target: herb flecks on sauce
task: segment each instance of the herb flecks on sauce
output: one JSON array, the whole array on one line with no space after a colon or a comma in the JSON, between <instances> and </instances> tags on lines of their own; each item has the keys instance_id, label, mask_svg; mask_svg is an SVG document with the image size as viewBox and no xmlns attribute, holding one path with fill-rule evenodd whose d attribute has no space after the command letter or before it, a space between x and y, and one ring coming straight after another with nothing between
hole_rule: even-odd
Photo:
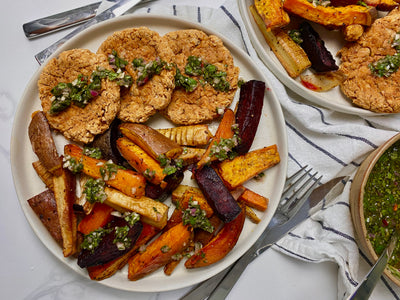
<instances>
[{"instance_id":1,"label":"herb flecks on sauce","mask_svg":"<svg viewBox=\"0 0 400 300\"><path fill-rule=\"evenodd\" d=\"M190 224L193 228L200 228L206 231L211 233L214 229L210 222L206 216L206 212L202 209L201 208L197 201L194 201L190 200L188 204L188 208L184 210L182 219L184 225Z\"/></svg>"},{"instance_id":2,"label":"herb flecks on sauce","mask_svg":"<svg viewBox=\"0 0 400 300\"><path fill-rule=\"evenodd\" d=\"M140 86L144 85L147 82L153 77L157 75L161 74L162 70L167 69L171 68L170 67L167 62L164 61L159 58L157 58L154 60L149 62L145 62L143 58L137 58L132 61L132 65L134 69L138 71L137 78L137 85Z\"/></svg>"},{"instance_id":3,"label":"herb flecks on sauce","mask_svg":"<svg viewBox=\"0 0 400 300\"><path fill-rule=\"evenodd\" d=\"M369 239L375 251L378 256L382 253L388 244L394 229L400 225L400 212L399 208L400 202L400 142L397 142L388 149L378 160L372 170L364 189L364 209L365 223L368 234L367 238ZM397 269L400 269L400 243L397 243L389 264Z\"/></svg>"},{"instance_id":4,"label":"herb flecks on sauce","mask_svg":"<svg viewBox=\"0 0 400 300\"><path fill-rule=\"evenodd\" d=\"M378 60L374 62L369 64L368 66L373 74L379 77L388 77L392 74L398 71L398 70L400 66L400 33L396 33L396 34L391 45L396 51L397 52L393 55L386 55L385 57Z\"/></svg>"},{"instance_id":5,"label":"herb flecks on sauce","mask_svg":"<svg viewBox=\"0 0 400 300\"><path fill-rule=\"evenodd\" d=\"M105 182L101 179L99 179L89 178L86 182L84 186L83 193L85 196L86 200L90 203L100 202L102 203L106 200L107 196L104 189L105 185Z\"/></svg>"},{"instance_id":6,"label":"herb flecks on sauce","mask_svg":"<svg viewBox=\"0 0 400 300\"><path fill-rule=\"evenodd\" d=\"M51 93L53 96L49 114L56 114L68 108L72 104L77 106L83 108L94 98L98 96L101 90L101 80L106 78L117 83L118 85L126 87L132 84L132 80L131 76L126 74L120 70L116 72L106 69L102 67L98 67L90 76L85 76L81 74L74 80L72 82L68 83L61 82L51 89Z\"/></svg>"}]
</instances>

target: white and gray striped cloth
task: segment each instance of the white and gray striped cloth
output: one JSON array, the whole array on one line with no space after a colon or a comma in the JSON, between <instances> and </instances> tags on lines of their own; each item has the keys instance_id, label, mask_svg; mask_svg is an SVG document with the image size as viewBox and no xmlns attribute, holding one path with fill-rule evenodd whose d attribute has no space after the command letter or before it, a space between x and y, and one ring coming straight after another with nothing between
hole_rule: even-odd
<instances>
[{"instance_id":1,"label":"white and gray striped cloth","mask_svg":"<svg viewBox=\"0 0 400 300\"><path fill-rule=\"evenodd\" d=\"M349 175L351 179L346 185L344 193L332 201L330 205L309 219L274 245L274 249L301 260L316 263L330 260L339 266L338 291L338 299L346 299L358 283L362 279L371 263L358 248L355 242L349 207L349 191L353 176L365 157L385 141L397 133L400 128L400 115L365 117L346 114L315 106L283 86L263 64L258 58L256 53L252 46L238 10L236 0L220 1L222 5L215 9L196 6L183 6L178 4L191 1L177 1L177 5L154 2L135 10L133 14L169 14L194 22L198 22L219 33L247 52L262 70L268 79L282 106L285 118L288 137L289 156L288 169L289 175L305 165L309 166L323 175L323 182L340 175ZM382 277L382 281L387 290L388 299L400 299L400 289ZM193 5L199 5L200 2L192 1Z\"/></svg>"}]
</instances>

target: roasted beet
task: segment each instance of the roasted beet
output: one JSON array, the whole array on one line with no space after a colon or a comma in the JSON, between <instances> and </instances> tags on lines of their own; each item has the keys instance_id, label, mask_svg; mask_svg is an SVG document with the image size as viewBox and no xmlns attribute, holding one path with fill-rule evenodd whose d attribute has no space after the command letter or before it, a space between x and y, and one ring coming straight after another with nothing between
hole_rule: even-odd
<instances>
[{"instance_id":1,"label":"roasted beet","mask_svg":"<svg viewBox=\"0 0 400 300\"><path fill-rule=\"evenodd\" d=\"M233 197L228 189L224 184L222 180L217 173L211 166L206 165L199 169L193 169L194 175L198 185L208 202L220 219L225 223L230 222L236 218L241 212L241 208Z\"/></svg>"},{"instance_id":2,"label":"roasted beet","mask_svg":"<svg viewBox=\"0 0 400 300\"><path fill-rule=\"evenodd\" d=\"M78 265L82 268L104 264L117 258L127 253L133 247L141 232L143 228L143 224L140 222L136 222L129 230L127 237L131 239L130 247L127 247L123 250L118 249L117 245L113 242L116 236L116 232L115 228L120 227L129 226L127 222L123 218L115 217L109 224L106 228L110 228L111 232L106 233L99 243L99 245L95 249L91 250L84 249L79 253L78 258Z\"/></svg>"},{"instance_id":3,"label":"roasted beet","mask_svg":"<svg viewBox=\"0 0 400 300\"><path fill-rule=\"evenodd\" d=\"M300 29L302 41L301 46L303 48L312 64L312 68L317 72L322 72L333 71L338 69L336 62L332 55L326 47L324 41L320 37L318 33L314 30L310 24L306 22L302 22L299 29Z\"/></svg>"},{"instance_id":4,"label":"roasted beet","mask_svg":"<svg viewBox=\"0 0 400 300\"><path fill-rule=\"evenodd\" d=\"M265 88L265 83L261 81L252 80L242 84L240 91L240 96L235 116L235 120L239 130L240 144L235 149L238 154L243 154L248 152L253 142L262 112Z\"/></svg>"}]
</instances>

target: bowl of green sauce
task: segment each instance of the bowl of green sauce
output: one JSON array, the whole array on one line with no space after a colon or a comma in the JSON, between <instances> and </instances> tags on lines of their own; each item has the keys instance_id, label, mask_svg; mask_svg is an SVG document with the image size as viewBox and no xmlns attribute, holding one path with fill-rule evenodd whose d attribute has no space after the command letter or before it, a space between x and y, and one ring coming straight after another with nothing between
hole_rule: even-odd
<instances>
[{"instance_id":1,"label":"bowl of green sauce","mask_svg":"<svg viewBox=\"0 0 400 300\"><path fill-rule=\"evenodd\" d=\"M357 241L360 248L369 259L374 263L389 244L390 238L395 228L400 228L400 133L399 133L380 146L365 159L359 168L353 180L350 192L350 208ZM389 261L385 271L385 275L400 287L400 243L398 242Z\"/></svg>"}]
</instances>

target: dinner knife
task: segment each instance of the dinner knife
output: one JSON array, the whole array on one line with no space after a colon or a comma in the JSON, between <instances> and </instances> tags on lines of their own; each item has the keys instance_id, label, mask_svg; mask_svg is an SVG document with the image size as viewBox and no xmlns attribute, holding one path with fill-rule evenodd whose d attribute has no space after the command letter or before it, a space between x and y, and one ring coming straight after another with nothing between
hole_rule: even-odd
<instances>
[{"instance_id":1,"label":"dinner knife","mask_svg":"<svg viewBox=\"0 0 400 300\"><path fill-rule=\"evenodd\" d=\"M98 9L102 1L59 13L53 15L38 19L23 24L23 30L27 38L31 39L42 36L46 34L68 28L77 25L81 24L86 21L92 18L96 15Z\"/></svg>"},{"instance_id":2,"label":"dinner knife","mask_svg":"<svg viewBox=\"0 0 400 300\"><path fill-rule=\"evenodd\" d=\"M213 299L225 299L236 282L248 264L268 249L277 241L307 218L321 209L325 204L325 199L334 198L341 194L349 177L344 176L335 178L313 190L308 199L300 210L287 222L281 225L273 218L263 233L253 246L236 262L231 266L205 281L201 283L181 298L179 300L194 300Z\"/></svg>"},{"instance_id":3,"label":"dinner knife","mask_svg":"<svg viewBox=\"0 0 400 300\"><path fill-rule=\"evenodd\" d=\"M365 300L369 298L372 292L384 271L398 240L398 234L396 231L392 236L389 244L378 259L374 266L371 269L359 284L356 289L353 293L347 300Z\"/></svg>"},{"instance_id":4,"label":"dinner knife","mask_svg":"<svg viewBox=\"0 0 400 300\"><path fill-rule=\"evenodd\" d=\"M83 24L78 27L73 31L47 48L35 55L36 60L41 64L49 57L63 44L71 38L85 29L93 25L101 22L121 15L140 2L142 0L119 0L116 4L112 6L108 9L102 12L95 17Z\"/></svg>"}]
</instances>

